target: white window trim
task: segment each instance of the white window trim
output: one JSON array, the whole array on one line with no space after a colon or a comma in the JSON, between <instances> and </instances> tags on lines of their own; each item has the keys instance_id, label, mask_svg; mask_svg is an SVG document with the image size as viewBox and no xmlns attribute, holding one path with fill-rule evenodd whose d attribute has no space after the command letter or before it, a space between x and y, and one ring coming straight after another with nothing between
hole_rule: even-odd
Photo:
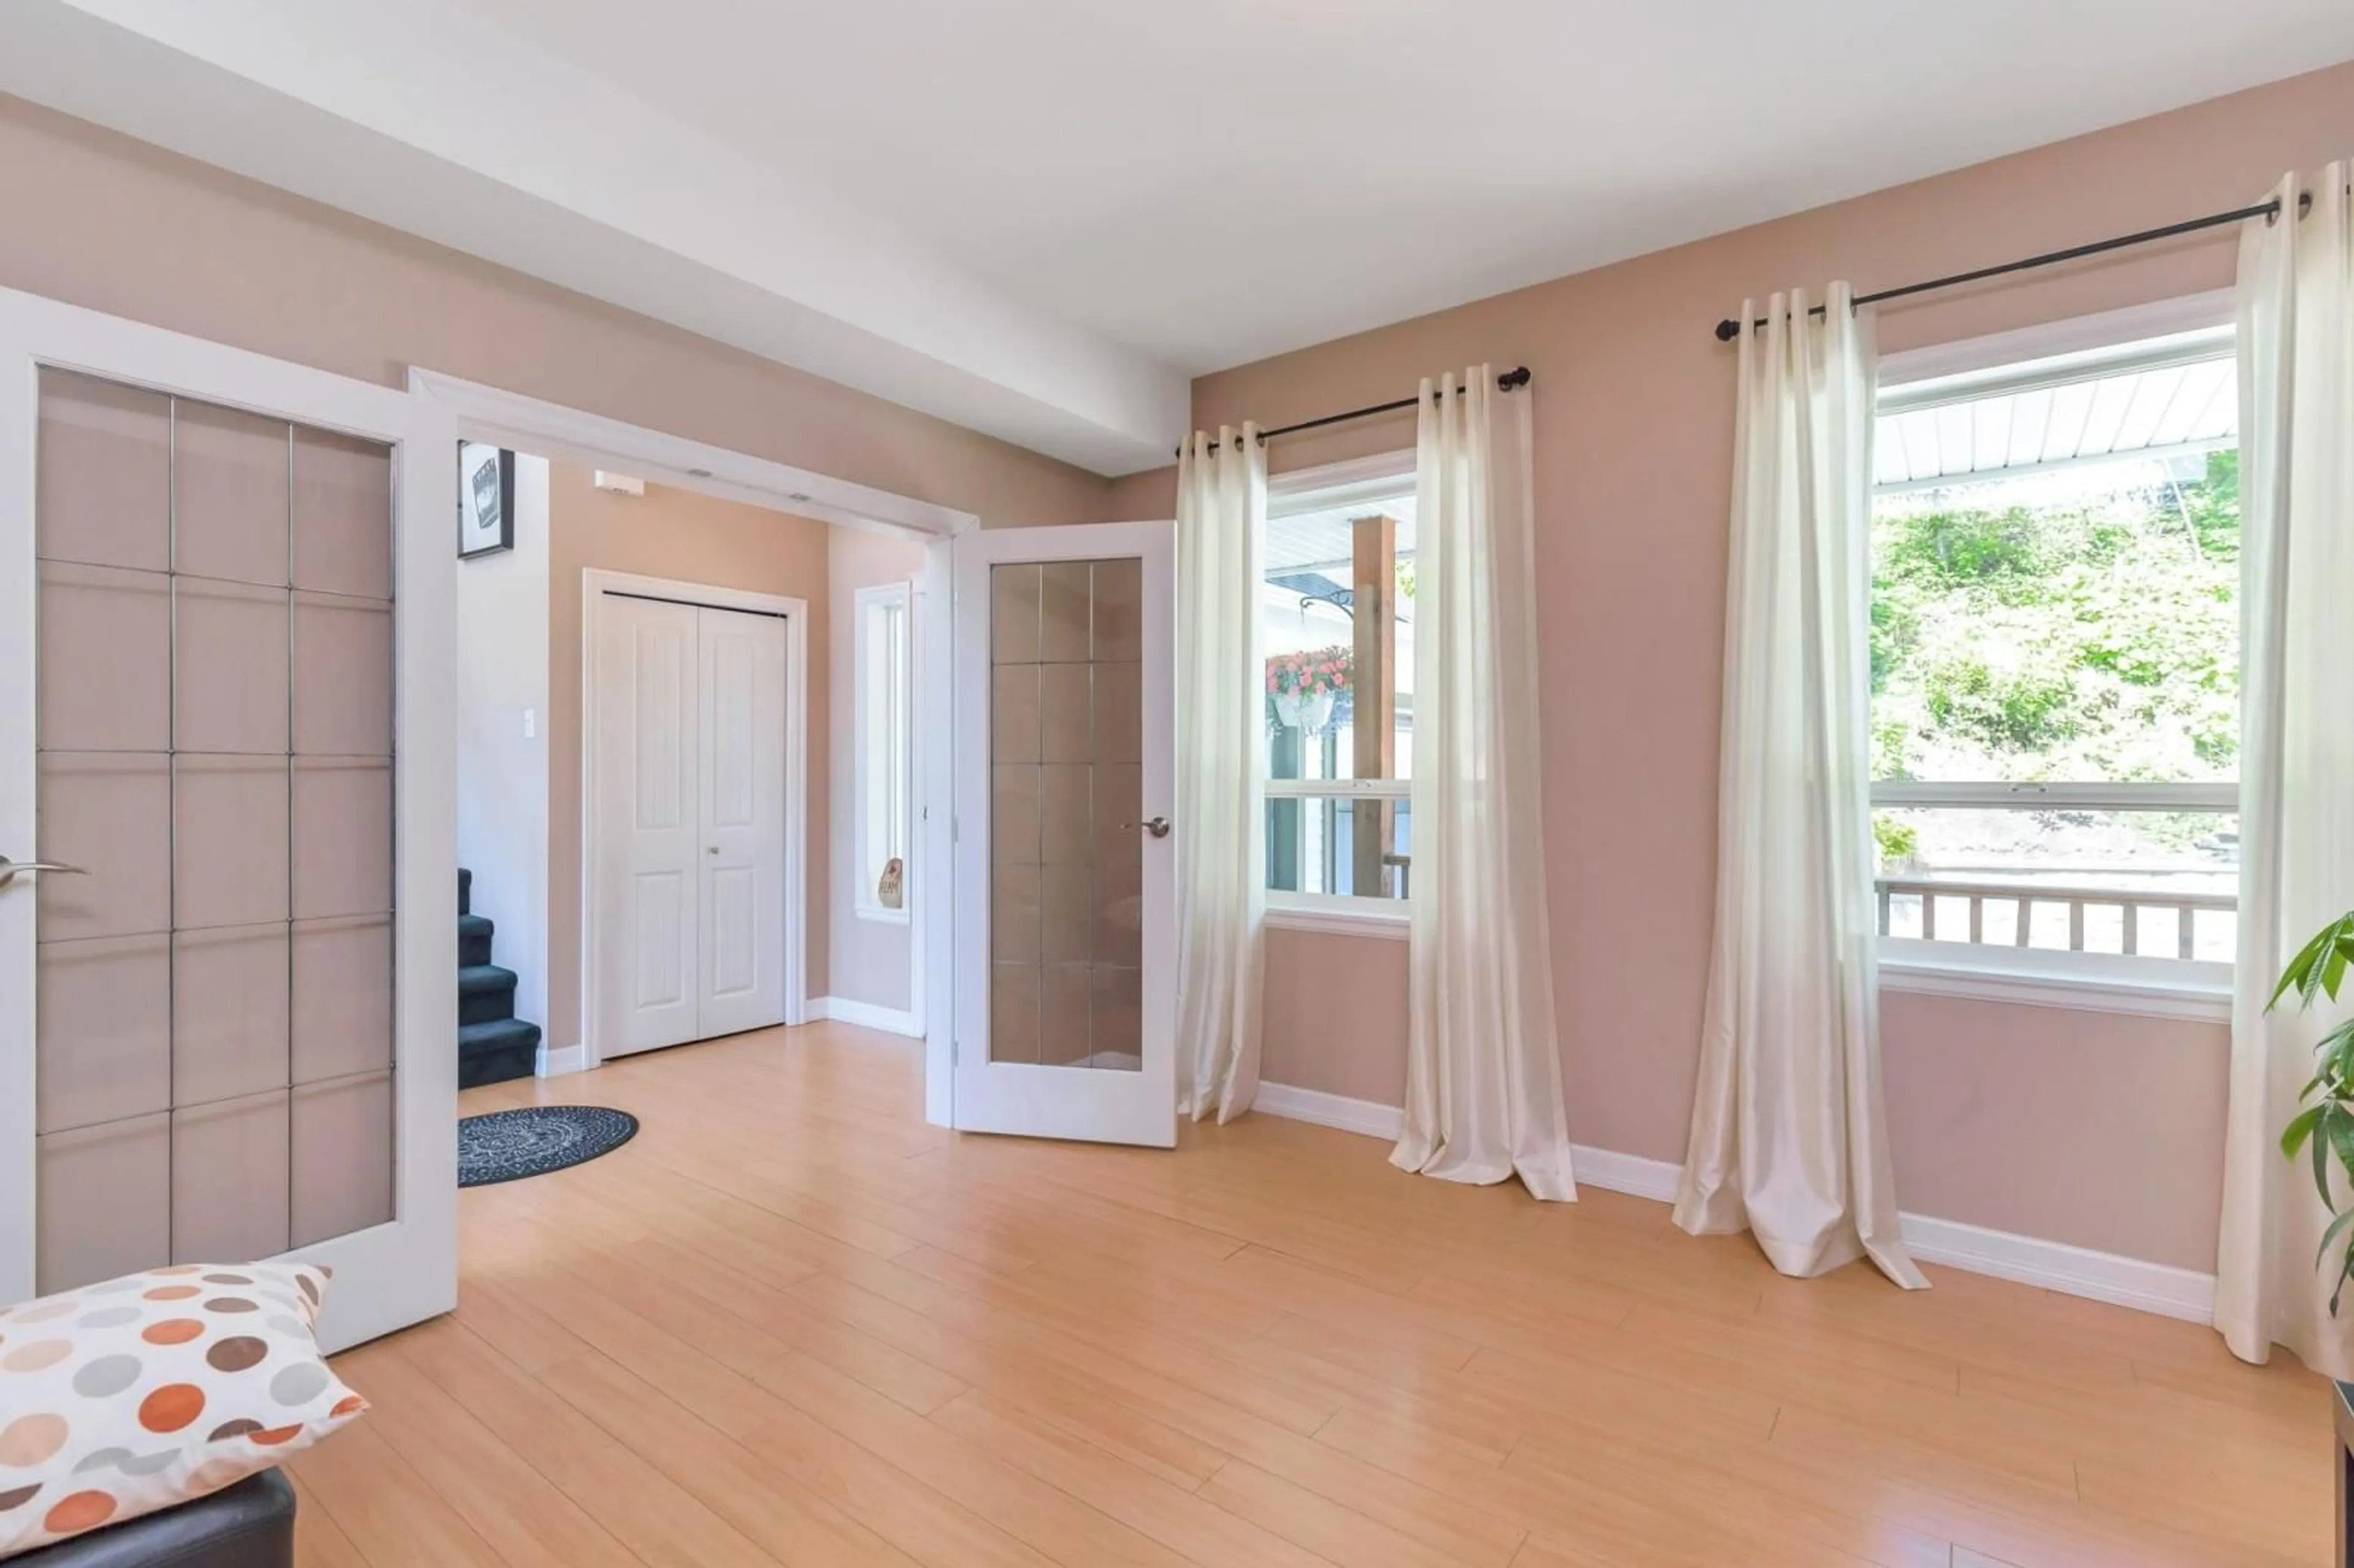
<instances>
[{"instance_id":1,"label":"white window trim","mask_svg":"<svg viewBox=\"0 0 2354 1568\"><path fill-rule=\"evenodd\" d=\"M1270 890L1267 895L1265 923L1268 928L1404 941L1409 938L1410 905L1406 899L1388 899Z\"/></svg>"},{"instance_id":2,"label":"white window trim","mask_svg":"<svg viewBox=\"0 0 2354 1568\"><path fill-rule=\"evenodd\" d=\"M1406 448L1270 475L1267 484L1268 499L1267 514L1270 519L1345 504L1390 498L1416 481L1417 452L1415 448Z\"/></svg>"},{"instance_id":3,"label":"white window trim","mask_svg":"<svg viewBox=\"0 0 2354 1568\"><path fill-rule=\"evenodd\" d=\"M1882 991L2145 1016L2229 1022L2232 1009L2233 967L2222 963L1883 937L1879 943L1879 973Z\"/></svg>"},{"instance_id":4,"label":"white window trim","mask_svg":"<svg viewBox=\"0 0 2354 1568\"><path fill-rule=\"evenodd\" d=\"M1882 392L1926 380L1938 379L2236 323L2235 293L2229 288L2027 326L2000 333L1888 353L1880 358L1877 380Z\"/></svg>"},{"instance_id":5,"label":"white window trim","mask_svg":"<svg viewBox=\"0 0 2354 1568\"><path fill-rule=\"evenodd\" d=\"M908 583L896 582L858 588L854 595L854 709L853 729L854 865L854 913L858 919L905 926L911 922L913 855L908 853L914 830L912 757L912 598ZM873 863L869 849L877 830L870 808L874 745L871 726L877 657L873 609L894 605L899 609L898 711L910 730L898 749L902 813L899 838L908 874L903 878L902 906L895 909L880 904L868 867Z\"/></svg>"},{"instance_id":6,"label":"white window trim","mask_svg":"<svg viewBox=\"0 0 2354 1568\"><path fill-rule=\"evenodd\" d=\"M1873 780L1870 790L1873 806L2020 809L2041 807L2084 810L2237 812L2239 806L2239 784L2235 781L2168 783L2138 781L2032 782L1945 782L1913 780Z\"/></svg>"},{"instance_id":7,"label":"white window trim","mask_svg":"<svg viewBox=\"0 0 2354 1568\"><path fill-rule=\"evenodd\" d=\"M1883 937L1877 947L1882 991L2134 1015L2229 1022L2232 1010L2234 966L2210 961ZM2154 363L2182 363L2232 351L2235 320L2233 294L2220 290L1890 354L1880 360L1878 414L1995 395L2021 384L2045 384L2061 366L2046 364L2039 373L2005 374L2027 362L2102 357L2100 351L2144 340L2175 339L2147 356ZM2029 801L2083 809L2238 811L2236 782L2168 784L2113 781L2030 784L1874 780L1870 788L1872 806L2021 808ZM1903 390L1917 383L1967 376L1972 381L1928 397Z\"/></svg>"},{"instance_id":8,"label":"white window trim","mask_svg":"<svg viewBox=\"0 0 2354 1568\"><path fill-rule=\"evenodd\" d=\"M1341 799L1410 800L1411 783L1407 779L1302 779L1265 780L1267 799ZM1375 900L1382 903L1395 902L1392 900Z\"/></svg>"}]
</instances>

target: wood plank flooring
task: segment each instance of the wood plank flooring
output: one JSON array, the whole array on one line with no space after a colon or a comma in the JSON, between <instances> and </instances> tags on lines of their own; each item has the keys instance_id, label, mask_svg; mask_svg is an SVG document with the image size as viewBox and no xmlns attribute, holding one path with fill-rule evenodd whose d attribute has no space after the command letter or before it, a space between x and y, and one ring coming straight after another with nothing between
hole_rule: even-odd
<instances>
[{"instance_id":1,"label":"wood plank flooring","mask_svg":"<svg viewBox=\"0 0 2354 1568\"><path fill-rule=\"evenodd\" d=\"M1267 1118L1188 1131L1173 1154L959 1136L923 1125L916 1044L832 1023L638 1056L589 1075L469 1091L469 1112L546 1100L613 1104L644 1123L626 1149L574 1171L461 1194L463 1286L457 1313L339 1358L374 1413L292 1467L302 1495L298 1559L309 1568L610 1568L782 1563L881 1568L1590 1568L2314 1564L2329 1561L2333 1447L2323 1383L2287 1361L2243 1367L2206 1330L1936 1268L1930 1293L1898 1293L1861 1266L1806 1284L1776 1277L1744 1240L1685 1237L1659 1204L1592 1190L1574 1207L1400 1175L1374 1140Z\"/></svg>"}]
</instances>

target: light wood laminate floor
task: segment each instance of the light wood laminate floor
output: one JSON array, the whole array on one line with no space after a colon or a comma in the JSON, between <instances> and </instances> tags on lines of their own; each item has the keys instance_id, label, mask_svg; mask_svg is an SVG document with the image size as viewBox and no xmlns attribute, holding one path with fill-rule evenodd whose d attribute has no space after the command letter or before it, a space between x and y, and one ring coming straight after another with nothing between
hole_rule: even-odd
<instances>
[{"instance_id":1,"label":"light wood laminate floor","mask_svg":"<svg viewBox=\"0 0 2354 1568\"><path fill-rule=\"evenodd\" d=\"M2333 1448L2323 1383L2289 1362L2243 1367L2206 1330L1937 1268L1930 1293L1901 1294L1860 1266L1807 1284L1776 1277L1744 1240L1685 1237L1659 1204L1592 1190L1575 1205L1540 1207L1515 1188L1468 1189L1394 1172L1380 1142L1267 1117L1188 1131L1173 1154L959 1136L923 1125L916 1044L835 1024L640 1055L592 1075L468 1092L469 1112L546 1100L613 1104L643 1120L629 1147L574 1171L461 1194L463 1281L459 1311L339 1359L374 1412L292 1467L302 1493L300 1560L310 1568L597 1568L780 1563L996 1568L1364 1564L1371 1568L1647 1568L1658 1565L2317 1564L2328 1561Z\"/></svg>"}]
</instances>

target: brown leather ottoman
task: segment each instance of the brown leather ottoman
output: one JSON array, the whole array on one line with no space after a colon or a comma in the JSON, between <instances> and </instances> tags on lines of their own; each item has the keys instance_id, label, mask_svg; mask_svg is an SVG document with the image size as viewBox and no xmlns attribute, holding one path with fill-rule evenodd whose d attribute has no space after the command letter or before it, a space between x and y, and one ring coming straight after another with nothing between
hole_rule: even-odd
<instances>
[{"instance_id":1,"label":"brown leather ottoman","mask_svg":"<svg viewBox=\"0 0 2354 1568\"><path fill-rule=\"evenodd\" d=\"M8 1568L292 1568L296 1499L292 1484L275 1468L253 1476L201 1499L110 1526L12 1558Z\"/></svg>"}]
</instances>

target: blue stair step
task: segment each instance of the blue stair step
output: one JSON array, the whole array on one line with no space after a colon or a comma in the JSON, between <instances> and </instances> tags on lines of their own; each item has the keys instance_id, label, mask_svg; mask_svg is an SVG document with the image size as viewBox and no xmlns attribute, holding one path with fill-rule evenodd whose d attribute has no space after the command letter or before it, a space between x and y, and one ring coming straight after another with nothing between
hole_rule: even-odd
<instances>
[{"instance_id":1,"label":"blue stair step","mask_svg":"<svg viewBox=\"0 0 2354 1568\"><path fill-rule=\"evenodd\" d=\"M494 925L487 916L462 913L458 919L459 943L459 962L462 969L491 964Z\"/></svg>"},{"instance_id":2,"label":"blue stair step","mask_svg":"<svg viewBox=\"0 0 2354 1568\"><path fill-rule=\"evenodd\" d=\"M513 1017L518 979L515 972L492 962L494 925L490 918L471 913L472 872L461 867L458 872L459 998L459 1087L467 1088L534 1075L542 1032L538 1025Z\"/></svg>"},{"instance_id":3,"label":"blue stair step","mask_svg":"<svg viewBox=\"0 0 2354 1568\"><path fill-rule=\"evenodd\" d=\"M462 1024L459 1031L459 1087L465 1088L531 1075L535 1070L537 1046L542 1033L537 1025L508 1018Z\"/></svg>"},{"instance_id":4,"label":"blue stair step","mask_svg":"<svg viewBox=\"0 0 2354 1568\"><path fill-rule=\"evenodd\" d=\"M461 968L459 971L459 1020L461 1025L513 1019L514 992L519 979L514 971L490 963Z\"/></svg>"}]
</instances>

